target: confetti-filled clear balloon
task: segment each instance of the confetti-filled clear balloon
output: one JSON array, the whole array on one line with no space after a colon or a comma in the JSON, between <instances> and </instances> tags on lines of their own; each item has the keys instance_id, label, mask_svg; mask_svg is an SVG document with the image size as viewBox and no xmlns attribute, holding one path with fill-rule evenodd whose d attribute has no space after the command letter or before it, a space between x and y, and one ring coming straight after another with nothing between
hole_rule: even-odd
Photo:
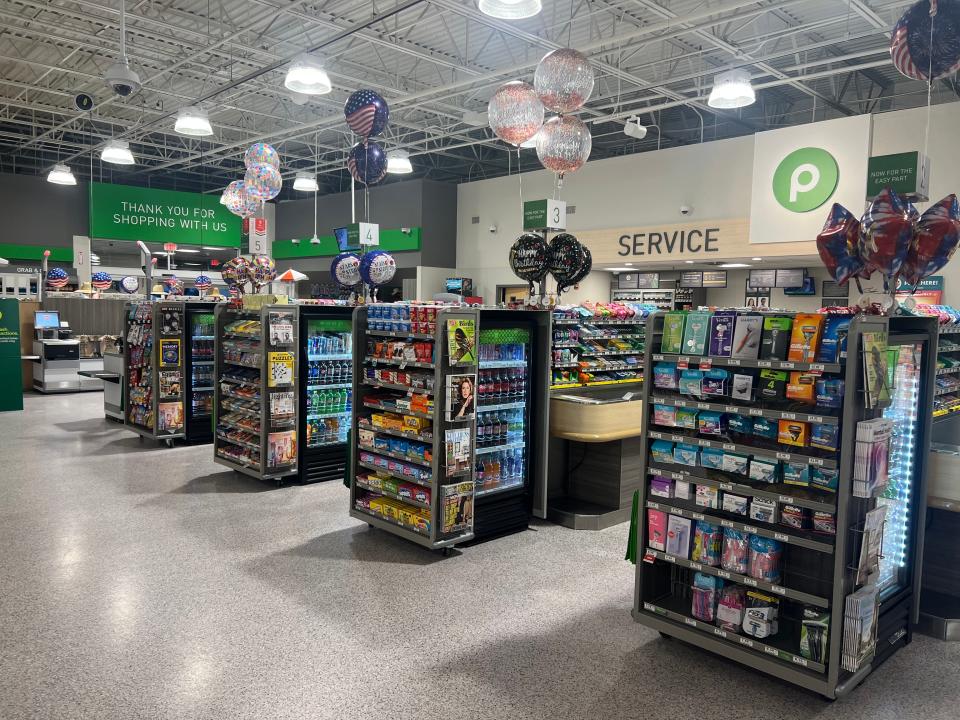
<instances>
[{"instance_id":1,"label":"confetti-filled clear balloon","mask_svg":"<svg viewBox=\"0 0 960 720\"><path fill-rule=\"evenodd\" d=\"M588 159L592 146L592 138L588 127L577 118L570 116L560 116L549 119L537 134L536 141L537 156L543 166L562 177L579 169Z\"/></svg>"},{"instance_id":2,"label":"confetti-filled clear balloon","mask_svg":"<svg viewBox=\"0 0 960 720\"><path fill-rule=\"evenodd\" d=\"M275 261L267 255L254 255L250 261L250 278L255 287L258 291L273 281L276 276Z\"/></svg>"},{"instance_id":3,"label":"confetti-filled clear balloon","mask_svg":"<svg viewBox=\"0 0 960 720\"><path fill-rule=\"evenodd\" d=\"M260 205L260 201L248 194L246 188L244 181L239 180L231 182L225 191L226 197L226 207L230 212L243 218L251 217L255 215Z\"/></svg>"},{"instance_id":4,"label":"confetti-filled clear balloon","mask_svg":"<svg viewBox=\"0 0 960 720\"><path fill-rule=\"evenodd\" d=\"M508 143L515 146L533 137L543 124L544 114L543 106L532 86L526 82L512 81L501 86L490 99L488 106L488 118L489 126L498 137Z\"/></svg>"},{"instance_id":5,"label":"confetti-filled clear balloon","mask_svg":"<svg viewBox=\"0 0 960 720\"><path fill-rule=\"evenodd\" d=\"M107 273L103 271L99 271L91 274L91 283L94 288L98 290L105 290L110 288L113 283L111 276Z\"/></svg>"},{"instance_id":6,"label":"confetti-filled clear balloon","mask_svg":"<svg viewBox=\"0 0 960 720\"><path fill-rule=\"evenodd\" d=\"M335 281L345 288L351 288L357 285L361 282L360 267L360 258L355 254L348 252L343 252L334 257L332 262L330 271Z\"/></svg>"},{"instance_id":7,"label":"confetti-filled clear balloon","mask_svg":"<svg viewBox=\"0 0 960 720\"><path fill-rule=\"evenodd\" d=\"M519 236L511 247L509 255L509 261L512 271L520 278L530 283L542 281L548 272L549 267L550 253L548 245L542 237L534 233L524 233Z\"/></svg>"},{"instance_id":8,"label":"confetti-filled clear balloon","mask_svg":"<svg viewBox=\"0 0 960 720\"><path fill-rule=\"evenodd\" d=\"M272 199L278 195L282 187L282 177L278 169L267 163L249 166L243 179L247 195L259 201L264 202Z\"/></svg>"},{"instance_id":9,"label":"confetti-filled clear balloon","mask_svg":"<svg viewBox=\"0 0 960 720\"><path fill-rule=\"evenodd\" d=\"M271 145L264 143L255 143L248 148L244 155L244 163L246 168L261 164L268 164L279 170L280 164L280 157L277 151Z\"/></svg>"},{"instance_id":10,"label":"confetti-filled clear balloon","mask_svg":"<svg viewBox=\"0 0 960 720\"><path fill-rule=\"evenodd\" d=\"M914 240L915 225L910 216L908 204L904 198L889 188L884 188L870 204L860 221L860 231L859 250L868 272L879 271L887 281L898 274Z\"/></svg>"},{"instance_id":11,"label":"confetti-filled clear balloon","mask_svg":"<svg viewBox=\"0 0 960 720\"><path fill-rule=\"evenodd\" d=\"M138 279L132 276L124 276L118 283L118 287L123 293L132 294L137 292L139 288L139 283Z\"/></svg>"},{"instance_id":12,"label":"confetti-filled clear balloon","mask_svg":"<svg viewBox=\"0 0 960 720\"><path fill-rule=\"evenodd\" d=\"M360 263L360 277L368 284L374 286L380 286L388 282L394 277L396 270L396 264L394 259L388 252L375 250L365 254Z\"/></svg>"},{"instance_id":13,"label":"confetti-filled clear balloon","mask_svg":"<svg viewBox=\"0 0 960 720\"><path fill-rule=\"evenodd\" d=\"M860 224L850 211L838 203L834 203L822 229L816 240L818 251L824 265L833 278L842 285L863 272L864 265L859 253L859 242Z\"/></svg>"},{"instance_id":14,"label":"confetti-filled clear balloon","mask_svg":"<svg viewBox=\"0 0 960 720\"><path fill-rule=\"evenodd\" d=\"M594 75L592 67L586 57L578 51L570 48L563 48L552 51L543 57L535 70L534 88L544 107L559 113L569 113L581 107L590 98L594 85Z\"/></svg>"},{"instance_id":15,"label":"confetti-filled clear balloon","mask_svg":"<svg viewBox=\"0 0 960 720\"><path fill-rule=\"evenodd\" d=\"M387 159L382 146L374 141L364 141L354 146L349 152L347 166L354 180L363 185L373 185L380 181L386 175Z\"/></svg>"},{"instance_id":16,"label":"confetti-filled clear balloon","mask_svg":"<svg viewBox=\"0 0 960 720\"><path fill-rule=\"evenodd\" d=\"M953 256L960 241L960 204L956 195L952 194L927 208L916 223L916 236L901 269L901 276L912 285L916 285L924 278L940 270Z\"/></svg>"},{"instance_id":17,"label":"confetti-filled clear balloon","mask_svg":"<svg viewBox=\"0 0 960 720\"><path fill-rule=\"evenodd\" d=\"M908 78L924 81L931 75L934 80L948 76L960 69L960 0L924 0L913 5L901 17L890 36L890 54L896 68Z\"/></svg>"},{"instance_id":18,"label":"confetti-filled clear balloon","mask_svg":"<svg viewBox=\"0 0 960 720\"><path fill-rule=\"evenodd\" d=\"M200 274L195 278L194 285L196 289L203 291L209 290L212 286L212 281L210 277L204 274Z\"/></svg>"},{"instance_id":19,"label":"confetti-filled clear balloon","mask_svg":"<svg viewBox=\"0 0 960 720\"><path fill-rule=\"evenodd\" d=\"M241 286L251 279L251 269L249 261L241 255L225 262L221 268L220 272L225 283L229 286Z\"/></svg>"}]
</instances>

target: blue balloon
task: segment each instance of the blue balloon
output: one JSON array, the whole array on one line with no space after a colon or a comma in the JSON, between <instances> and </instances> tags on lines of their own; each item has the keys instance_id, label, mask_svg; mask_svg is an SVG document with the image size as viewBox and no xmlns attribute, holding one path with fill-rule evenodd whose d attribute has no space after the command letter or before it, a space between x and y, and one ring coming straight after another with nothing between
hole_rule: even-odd
<instances>
[{"instance_id":1,"label":"blue balloon","mask_svg":"<svg viewBox=\"0 0 960 720\"><path fill-rule=\"evenodd\" d=\"M344 113L347 124L354 132L364 138L380 135L386 128L389 116L389 108L382 96L372 90L362 89L351 94L345 104Z\"/></svg>"},{"instance_id":2,"label":"blue balloon","mask_svg":"<svg viewBox=\"0 0 960 720\"><path fill-rule=\"evenodd\" d=\"M330 272L336 282L346 288L351 288L357 285L361 282L360 266L360 259L356 254L349 252L342 252L335 256L331 264Z\"/></svg>"},{"instance_id":3,"label":"blue balloon","mask_svg":"<svg viewBox=\"0 0 960 720\"><path fill-rule=\"evenodd\" d=\"M396 262L389 253L379 250L374 250L365 254L361 260L359 269L360 275L364 282L373 287L384 285L394 277L396 270Z\"/></svg>"},{"instance_id":4,"label":"blue balloon","mask_svg":"<svg viewBox=\"0 0 960 720\"><path fill-rule=\"evenodd\" d=\"M347 167L355 181L364 185L373 185L380 181L385 176L387 162L386 155L381 145L375 142L366 141L357 144L350 151L347 162Z\"/></svg>"}]
</instances>

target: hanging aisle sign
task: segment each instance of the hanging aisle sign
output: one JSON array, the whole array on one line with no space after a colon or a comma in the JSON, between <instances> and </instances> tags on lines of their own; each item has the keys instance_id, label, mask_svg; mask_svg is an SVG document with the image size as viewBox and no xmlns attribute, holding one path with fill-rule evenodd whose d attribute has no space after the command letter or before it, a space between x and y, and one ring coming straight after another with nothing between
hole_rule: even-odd
<instances>
[{"instance_id":1,"label":"hanging aisle sign","mask_svg":"<svg viewBox=\"0 0 960 720\"><path fill-rule=\"evenodd\" d=\"M241 240L241 220L220 204L218 195L165 190L101 183L90 183L90 238L162 243L173 242L182 245L212 245L224 247L239 247Z\"/></svg>"},{"instance_id":2,"label":"hanging aisle sign","mask_svg":"<svg viewBox=\"0 0 960 720\"><path fill-rule=\"evenodd\" d=\"M523 230L542 230L559 231L566 230L566 201L543 199L524 202L523 210Z\"/></svg>"},{"instance_id":3,"label":"hanging aisle sign","mask_svg":"<svg viewBox=\"0 0 960 720\"><path fill-rule=\"evenodd\" d=\"M885 187L889 187L912 202L929 201L929 179L930 169L929 160L919 151L902 153L879 156L869 158L866 195L867 200L873 200Z\"/></svg>"}]
</instances>

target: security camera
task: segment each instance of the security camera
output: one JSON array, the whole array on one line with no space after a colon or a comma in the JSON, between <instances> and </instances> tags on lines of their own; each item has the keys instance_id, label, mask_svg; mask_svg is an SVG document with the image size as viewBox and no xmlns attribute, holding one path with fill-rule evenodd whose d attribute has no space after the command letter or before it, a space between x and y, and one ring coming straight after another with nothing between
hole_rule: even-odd
<instances>
[{"instance_id":1,"label":"security camera","mask_svg":"<svg viewBox=\"0 0 960 720\"><path fill-rule=\"evenodd\" d=\"M401 232L406 235L410 235L412 232L411 228L407 227L401 227Z\"/></svg>"},{"instance_id":2,"label":"security camera","mask_svg":"<svg viewBox=\"0 0 960 720\"><path fill-rule=\"evenodd\" d=\"M681 215L686 216L692 213L693 209L689 206L685 205L682 205L679 209Z\"/></svg>"},{"instance_id":3,"label":"security camera","mask_svg":"<svg viewBox=\"0 0 960 720\"><path fill-rule=\"evenodd\" d=\"M498 229L496 225L493 225L489 226L489 231L492 235L496 233Z\"/></svg>"},{"instance_id":4,"label":"security camera","mask_svg":"<svg viewBox=\"0 0 960 720\"><path fill-rule=\"evenodd\" d=\"M122 97L128 97L137 92L141 87L141 81L139 75L130 68L126 58L121 58L121 60L110 66L104 74L104 79L116 94Z\"/></svg>"}]
</instances>

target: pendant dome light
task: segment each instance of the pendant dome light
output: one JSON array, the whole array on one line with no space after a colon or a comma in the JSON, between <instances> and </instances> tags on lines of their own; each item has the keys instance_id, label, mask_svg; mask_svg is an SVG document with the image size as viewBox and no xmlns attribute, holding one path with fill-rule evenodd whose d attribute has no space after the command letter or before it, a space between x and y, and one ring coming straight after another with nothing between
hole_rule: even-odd
<instances>
[{"instance_id":1,"label":"pendant dome light","mask_svg":"<svg viewBox=\"0 0 960 720\"><path fill-rule=\"evenodd\" d=\"M47 176L47 181L54 184L63 185L68 185L72 186L77 184L76 179L69 167L63 164L56 164Z\"/></svg>"},{"instance_id":2,"label":"pendant dome light","mask_svg":"<svg viewBox=\"0 0 960 720\"><path fill-rule=\"evenodd\" d=\"M315 175L309 172L303 171L299 171L296 175L293 185L294 190L306 192L314 192L318 190L318 184Z\"/></svg>"},{"instance_id":3,"label":"pendant dome light","mask_svg":"<svg viewBox=\"0 0 960 720\"><path fill-rule=\"evenodd\" d=\"M329 77L319 60L308 54L298 56L291 64L284 79L284 86L291 91L307 95L320 95L330 93L333 88Z\"/></svg>"},{"instance_id":4,"label":"pendant dome light","mask_svg":"<svg viewBox=\"0 0 960 720\"><path fill-rule=\"evenodd\" d=\"M735 69L718 74L715 78L713 87L707 102L708 106L720 109L735 109L748 106L754 103L756 99L754 90L751 84L749 73L743 69Z\"/></svg>"},{"instance_id":5,"label":"pendant dome light","mask_svg":"<svg viewBox=\"0 0 960 720\"><path fill-rule=\"evenodd\" d=\"M213 135L213 131L209 119L207 112L197 106L187 106L180 109L177 116L174 129L177 133L189 136L202 137Z\"/></svg>"},{"instance_id":6,"label":"pendant dome light","mask_svg":"<svg viewBox=\"0 0 960 720\"><path fill-rule=\"evenodd\" d=\"M387 172L393 174L408 174L413 172L413 168L409 156L409 151L398 149L388 152L387 157Z\"/></svg>"},{"instance_id":7,"label":"pendant dome light","mask_svg":"<svg viewBox=\"0 0 960 720\"><path fill-rule=\"evenodd\" d=\"M135 165L135 160L129 148L129 143L125 141L115 140L111 140L107 144L101 151L100 158L103 162L119 165Z\"/></svg>"},{"instance_id":8,"label":"pendant dome light","mask_svg":"<svg viewBox=\"0 0 960 720\"><path fill-rule=\"evenodd\" d=\"M508 20L517 20L532 17L540 13L542 6L541 0L479 0L478 8L482 13L491 17Z\"/></svg>"}]
</instances>

